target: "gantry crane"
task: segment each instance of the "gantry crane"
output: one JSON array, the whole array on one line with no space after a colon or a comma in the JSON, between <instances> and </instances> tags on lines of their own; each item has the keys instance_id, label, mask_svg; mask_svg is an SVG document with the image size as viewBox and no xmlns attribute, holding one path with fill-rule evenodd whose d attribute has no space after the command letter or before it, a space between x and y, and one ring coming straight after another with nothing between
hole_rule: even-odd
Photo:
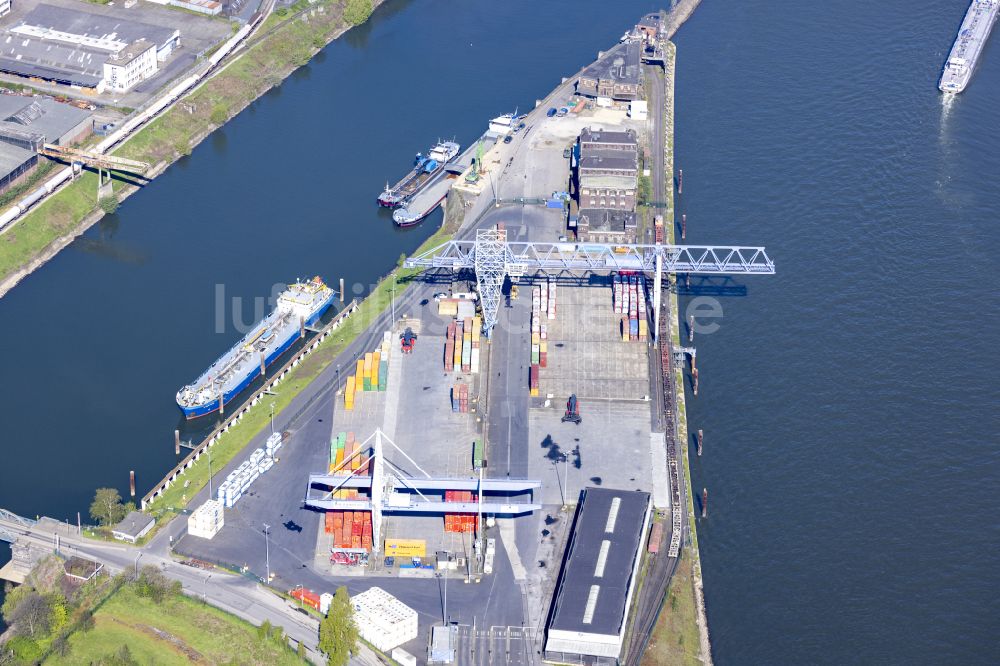
<instances>
[{"instance_id":1,"label":"gantry crane","mask_svg":"<svg viewBox=\"0 0 1000 666\"><path fill-rule=\"evenodd\" d=\"M322 510L371 511L373 555L381 551L381 527L383 513L474 513L478 514L477 543L481 540L483 514L512 516L540 510L541 505L531 503L484 501L483 494L520 495L541 487L541 481L522 479L484 479L481 470L478 477L452 478L430 476L386 435L379 428L359 446L358 451L329 473L310 474L305 499L306 506ZM428 498L422 491L437 493L447 490L475 491L478 499L474 502L445 502ZM423 477L414 476L384 457L384 442L388 444L401 454ZM341 489L362 489L370 491L370 499L338 499L334 494ZM361 457L361 468L370 468L370 475L351 469L354 457Z\"/></svg>"},{"instance_id":2,"label":"gantry crane","mask_svg":"<svg viewBox=\"0 0 1000 666\"><path fill-rule=\"evenodd\" d=\"M630 271L653 274L654 316L654 336L657 336L663 273L720 275L735 274L775 274L774 264L763 247L670 245L577 243L569 242L507 242L505 229L479 229L474 240L452 240L405 261L405 266L427 269L474 270L483 311L483 331L488 336L496 324L504 281L508 277L514 282L529 272L561 273Z\"/></svg>"}]
</instances>

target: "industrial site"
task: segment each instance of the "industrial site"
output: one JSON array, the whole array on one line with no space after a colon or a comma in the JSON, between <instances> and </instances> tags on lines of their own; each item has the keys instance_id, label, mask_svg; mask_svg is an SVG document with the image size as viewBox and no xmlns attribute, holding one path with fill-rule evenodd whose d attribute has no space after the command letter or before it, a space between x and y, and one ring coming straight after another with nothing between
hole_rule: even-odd
<instances>
[{"instance_id":1,"label":"industrial site","mask_svg":"<svg viewBox=\"0 0 1000 666\"><path fill-rule=\"evenodd\" d=\"M405 260L388 306L277 415L272 401L292 380L284 378L330 339L337 339L358 303L346 303L342 279L338 290L317 277L279 298L279 311L295 313L248 336L222 358L226 369L186 388L177 397L188 418L218 411L219 424L203 443L175 442L192 450L144 499L119 530L126 541L140 541L178 483L188 489L188 469L208 465L208 487L182 494L188 508L153 539L189 566L235 570L289 596L291 607L325 613L338 586L347 585L362 639L398 664L638 664L682 548L691 542L691 489L685 485L684 465L689 442L682 409L687 369L698 392L694 349L681 342L675 289L679 275L767 275L775 270L763 247L675 245L674 188L681 189L672 164L673 53L660 14L648 15L576 77L565 81L527 114L506 113L489 121L482 137L438 177L447 186L447 222L458 232ZM212 463L213 448L247 415L268 413L270 423L234 458ZM114 85L84 67L74 75L99 93ZM144 37L152 54L177 36L162 27ZM318 304L303 310L280 310L305 291ZM275 373L267 367L296 341L293 357ZM407 206L387 184L380 201Z\"/></svg>"}]
</instances>

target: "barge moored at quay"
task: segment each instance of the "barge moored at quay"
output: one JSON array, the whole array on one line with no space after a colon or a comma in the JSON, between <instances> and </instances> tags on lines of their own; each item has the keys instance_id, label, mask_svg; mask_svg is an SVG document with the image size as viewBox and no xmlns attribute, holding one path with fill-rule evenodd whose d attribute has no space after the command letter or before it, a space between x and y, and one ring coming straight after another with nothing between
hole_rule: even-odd
<instances>
[{"instance_id":1,"label":"barge moored at quay","mask_svg":"<svg viewBox=\"0 0 1000 666\"><path fill-rule=\"evenodd\" d=\"M440 172L448 162L452 160L459 154L460 148L458 143L451 141L439 141L430 149L426 155L419 153L415 156L413 169L391 188L387 183L385 190L379 195L377 201L380 206L391 208L395 208L403 205L427 186L434 181L434 176Z\"/></svg>"},{"instance_id":2,"label":"barge moored at quay","mask_svg":"<svg viewBox=\"0 0 1000 666\"><path fill-rule=\"evenodd\" d=\"M219 410L249 385L253 378L288 349L300 335L304 327L313 324L327 311L336 293L317 276L306 282L297 281L278 296L275 309L257 324L235 345L211 365L198 379L178 391L176 401L187 419L193 419Z\"/></svg>"}]
</instances>

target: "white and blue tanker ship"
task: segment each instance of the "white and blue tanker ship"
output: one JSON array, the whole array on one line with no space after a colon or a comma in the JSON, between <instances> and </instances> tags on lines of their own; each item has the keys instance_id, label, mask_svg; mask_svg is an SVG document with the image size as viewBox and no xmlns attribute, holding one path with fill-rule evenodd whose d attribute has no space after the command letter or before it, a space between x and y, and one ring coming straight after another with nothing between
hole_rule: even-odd
<instances>
[{"instance_id":1,"label":"white and blue tanker ship","mask_svg":"<svg viewBox=\"0 0 1000 666\"><path fill-rule=\"evenodd\" d=\"M266 317L255 325L249 333L208 368L197 380L179 390L175 398L187 420L217 411L246 388L261 371L262 357L264 366L269 365L290 347L300 335L300 327L314 324L332 304L335 294L318 276L309 281L292 284L278 296L276 308Z\"/></svg>"}]
</instances>

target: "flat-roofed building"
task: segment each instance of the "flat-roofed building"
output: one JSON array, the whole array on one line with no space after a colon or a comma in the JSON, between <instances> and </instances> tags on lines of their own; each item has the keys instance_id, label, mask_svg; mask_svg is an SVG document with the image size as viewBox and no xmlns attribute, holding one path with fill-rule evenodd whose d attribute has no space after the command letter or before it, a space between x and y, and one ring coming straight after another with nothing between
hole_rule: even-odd
<instances>
[{"instance_id":1,"label":"flat-roofed building","mask_svg":"<svg viewBox=\"0 0 1000 666\"><path fill-rule=\"evenodd\" d=\"M11 8L11 0L0 0L0 17L4 16L10 12Z\"/></svg>"},{"instance_id":2,"label":"flat-roofed building","mask_svg":"<svg viewBox=\"0 0 1000 666\"><path fill-rule=\"evenodd\" d=\"M105 89L115 91L127 91L140 82L155 75L157 69L156 46L145 40L138 40L108 58L103 65L103 73Z\"/></svg>"},{"instance_id":3,"label":"flat-roofed building","mask_svg":"<svg viewBox=\"0 0 1000 666\"><path fill-rule=\"evenodd\" d=\"M561 663L584 663L617 664L621 653L628 611L634 591L641 557L640 548L648 528L650 509L650 493L591 487L585 490L579 506L554 597L547 628L544 656L546 660Z\"/></svg>"},{"instance_id":4,"label":"flat-roofed building","mask_svg":"<svg viewBox=\"0 0 1000 666\"><path fill-rule=\"evenodd\" d=\"M589 97L628 101L639 98L642 79L641 57L642 45L640 40L631 39L617 45L608 51L599 54L598 59L582 71L576 85L576 93Z\"/></svg>"}]
</instances>

